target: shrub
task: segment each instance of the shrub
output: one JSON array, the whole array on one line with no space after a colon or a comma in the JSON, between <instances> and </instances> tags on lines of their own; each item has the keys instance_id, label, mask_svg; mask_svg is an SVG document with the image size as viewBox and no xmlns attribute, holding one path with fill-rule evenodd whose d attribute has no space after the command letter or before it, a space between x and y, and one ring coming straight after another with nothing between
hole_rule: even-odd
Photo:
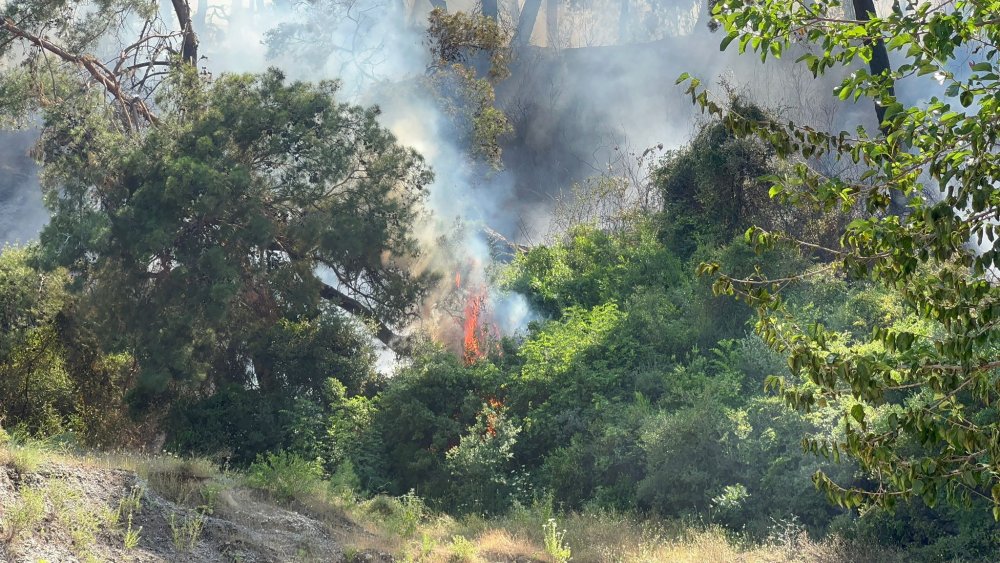
<instances>
[{"instance_id":1,"label":"shrub","mask_svg":"<svg viewBox=\"0 0 1000 563\"><path fill-rule=\"evenodd\" d=\"M173 546L179 551L189 551L196 546L200 538L206 516L201 511L195 511L192 513L184 516L178 520L176 513L171 513L169 519L169 525L171 530Z\"/></svg>"},{"instance_id":2,"label":"shrub","mask_svg":"<svg viewBox=\"0 0 1000 563\"><path fill-rule=\"evenodd\" d=\"M140 467L140 472L147 480L150 487L167 499L175 503L193 507L209 504L206 489L207 484L218 472L213 463L205 458L182 458L164 457L155 459Z\"/></svg>"},{"instance_id":3,"label":"shrub","mask_svg":"<svg viewBox=\"0 0 1000 563\"><path fill-rule=\"evenodd\" d=\"M289 452L280 452L259 456L250 467L245 480L249 486L267 493L276 499L287 502L301 500L323 487L321 466L314 461L309 461Z\"/></svg>"},{"instance_id":4,"label":"shrub","mask_svg":"<svg viewBox=\"0 0 1000 563\"><path fill-rule=\"evenodd\" d=\"M407 538L413 537L421 523L427 514L427 508L423 501L413 490L399 497L393 497L382 495L372 498L365 507L368 513L375 515L383 522L389 530L400 537Z\"/></svg>"},{"instance_id":5,"label":"shrub","mask_svg":"<svg viewBox=\"0 0 1000 563\"><path fill-rule=\"evenodd\" d=\"M451 552L450 561L457 562L473 562L477 560L477 549L473 542L461 535L453 536L450 548Z\"/></svg>"},{"instance_id":6,"label":"shrub","mask_svg":"<svg viewBox=\"0 0 1000 563\"><path fill-rule=\"evenodd\" d=\"M571 558L571 548L564 543L565 531L557 531L557 523L554 518L550 518L543 526L544 543L546 552L558 563L567 563Z\"/></svg>"}]
</instances>

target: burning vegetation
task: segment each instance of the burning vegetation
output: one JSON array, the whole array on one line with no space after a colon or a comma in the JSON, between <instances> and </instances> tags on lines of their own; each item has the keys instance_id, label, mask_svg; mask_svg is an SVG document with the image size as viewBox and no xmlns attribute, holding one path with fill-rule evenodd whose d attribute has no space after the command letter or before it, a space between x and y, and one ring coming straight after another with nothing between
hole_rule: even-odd
<instances>
[{"instance_id":1,"label":"burning vegetation","mask_svg":"<svg viewBox=\"0 0 1000 563\"><path fill-rule=\"evenodd\" d=\"M487 284L481 284L474 288L465 289L461 287L461 274L456 272L456 290L465 303L458 321L461 328L461 354L466 364L472 364L479 360L486 358L492 352L499 352L499 346L500 332L492 317L492 311L489 305L489 294Z\"/></svg>"}]
</instances>

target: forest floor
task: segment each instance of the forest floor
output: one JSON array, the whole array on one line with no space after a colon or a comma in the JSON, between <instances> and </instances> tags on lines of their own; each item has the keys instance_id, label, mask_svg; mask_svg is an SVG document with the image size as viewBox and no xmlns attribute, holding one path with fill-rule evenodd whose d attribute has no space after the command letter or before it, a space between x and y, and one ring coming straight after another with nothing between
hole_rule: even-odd
<instances>
[{"instance_id":1,"label":"forest floor","mask_svg":"<svg viewBox=\"0 0 1000 563\"><path fill-rule=\"evenodd\" d=\"M361 500L317 490L298 498L281 500L249 486L241 473L219 471L205 460L184 460L166 456L69 454L32 445L0 446L0 563L123 562L375 562L390 561L535 563L572 561L581 562L810 562L823 563L902 560L892 554L876 550L860 550L837 539L814 541L802 534L776 538L762 545L750 545L719 529L645 520L608 513L555 514L537 507L516 510L502 518L452 517L430 513L414 495Z\"/></svg>"}]
</instances>

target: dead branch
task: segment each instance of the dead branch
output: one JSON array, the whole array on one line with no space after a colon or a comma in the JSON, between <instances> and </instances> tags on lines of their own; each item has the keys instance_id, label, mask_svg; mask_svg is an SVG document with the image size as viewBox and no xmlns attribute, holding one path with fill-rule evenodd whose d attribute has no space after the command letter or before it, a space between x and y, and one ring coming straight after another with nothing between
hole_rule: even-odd
<instances>
[{"instance_id":1,"label":"dead branch","mask_svg":"<svg viewBox=\"0 0 1000 563\"><path fill-rule=\"evenodd\" d=\"M106 90L122 107L124 111L124 116L130 129L136 129L137 125L133 117L132 113L152 124L157 123L157 118L143 100L127 95L116 75L93 56L88 54L78 55L69 52L50 41L21 28L10 18L6 18L3 22L3 29L15 37L28 41L44 51L55 55L67 62L84 68L96 82L100 83Z\"/></svg>"}]
</instances>

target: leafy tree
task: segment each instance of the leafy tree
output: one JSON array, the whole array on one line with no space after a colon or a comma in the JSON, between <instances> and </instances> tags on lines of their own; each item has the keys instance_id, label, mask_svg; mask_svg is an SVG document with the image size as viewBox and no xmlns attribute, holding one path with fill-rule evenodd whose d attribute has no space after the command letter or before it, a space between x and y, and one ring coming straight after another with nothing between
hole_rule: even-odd
<instances>
[{"instance_id":1,"label":"leafy tree","mask_svg":"<svg viewBox=\"0 0 1000 563\"><path fill-rule=\"evenodd\" d=\"M489 361L466 365L453 354L436 346L417 351L412 363L394 376L391 383L377 399L378 409L374 422L374 431L379 435L382 480L365 484L370 488L400 495L413 488L423 497L437 500L452 490L452 476L446 453L461 444L462 438L479 419L482 405L497 396L499 373Z\"/></svg>"},{"instance_id":2,"label":"leafy tree","mask_svg":"<svg viewBox=\"0 0 1000 563\"><path fill-rule=\"evenodd\" d=\"M73 102L94 102L97 97L107 102L111 117L106 126L115 131L137 131L158 120L151 99L165 75L162 69L174 66L194 66L198 60L198 40L192 25L190 4L187 0L171 0L170 6L177 21L177 28L161 17L158 3L141 0L104 0L84 7L67 0L46 1L22 0L5 4L0 12L0 51L7 63L0 75L0 89L5 95L0 108L6 120L25 122L33 110L80 106Z\"/></svg>"},{"instance_id":3,"label":"leafy tree","mask_svg":"<svg viewBox=\"0 0 1000 563\"><path fill-rule=\"evenodd\" d=\"M579 225L569 230L560 241L549 246L537 246L517 255L511 265L503 270L500 281L507 289L526 295L540 312L556 317L564 309L572 306L593 307L611 300L622 301L644 289L677 287L682 279L681 265L672 252L657 240L655 231L649 220L640 219L632 227L615 235L587 225Z\"/></svg>"},{"instance_id":4,"label":"leafy tree","mask_svg":"<svg viewBox=\"0 0 1000 563\"><path fill-rule=\"evenodd\" d=\"M456 135L471 155L498 169L502 165L500 139L514 131L506 114L496 107L495 87L510 75L511 47L511 34L495 20L485 15L468 14L461 12L450 14L439 7L430 12L427 38L433 60L429 69L429 78L424 85L434 96L444 113L452 122Z\"/></svg>"},{"instance_id":5,"label":"leafy tree","mask_svg":"<svg viewBox=\"0 0 1000 563\"><path fill-rule=\"evenodd\" d=\"M725 120L732 130L766 138L779 154L793 159L793 165L772 179L771 195L829 212L839 208L863 209L869 214L848 224L839 246L823 249L833 260L808 272L839 271L855 279L867 279L897 291L910 311L933 326L931 332L882 326L842 347L822 324L803 325L786 316L780 291L790 280L720 276L715 287L721 292L739 294L760 309L758 331L773 347L788 354L793 377L771 381L792 404L807 410L851 395L861 402L843 401L846 434L832 443L811 443L811 449L853 456L874 479L871 487L844 487L819 473L816 480L840 505L855 506L870 503L891 507L897 500L919 497L932 506L941 497L952 500L987 497L1000 518L1000 474L998 470L1000 425L996 417L998 290L994 280L1000 249L996 244L999 206L996 95L1000 91L998 2L962 1L943 4L917 4L881 17L855 20L845 18L838 1L749 3L725 0L718 3L714 14L727 33L723 46L733 43L766 57L783 55L801 38L821 48L804 53L799 60L817 75L842 66L848 70L835 92L841 100L868 98L885 109L880 131L830 134L799 124L785 124L766 118L730 114ZM828 155L865 163L868 169L859 182L825 177L809 166L809 158ZM899 67L872 74L861 65L873 58L873 46L881 42L900 59ZM922 104L909 106L895 96L894 86L905 80L929 93ZM754 228L747 236L760 248L793 239L778 232ZM721 115L725 112L694 79L688 90L705 111ZM904 215L886 214L894 190L909 199ZM874 408L890 407L890 414L873 420ZM718 264L705 264L703 272L718 272Z\"/></svg>"},{"instance_id":6,"label":"leafy tree","mask_svg":"<svg viewBox=\"0 0 1000 563\"><path fill-rule=\"evenodd\" d=\"M690 258L700 246L712 247L724 245L753 225L770 230L781 230L808 242L831 244L845 223L846 214L830 214L829 218L810 210L780 205L770 199L767 177L779 172L781 167L773 147L765 140L735 134L727 125L724 114L703 124L689 144L681 149L668 153L654 172L654 182L662 192L663 206L662 237L667 246L684 259ZM728 91L728 111L747 120L764 120L768 114L761 108Z\"/></svg>"},{"instance_id":7,"label":"leafy tree","mask_svg":"<svg viewBox=\"0 0 1000 563\"><path fill-rule=\"evenodd\" d=\"M343 383L348 396L375 392L374 353L363 325L391 347L400 343L393 329L409 321L432 276L409 274L409 265L419 252L412 231L430 174L417 154L401 147L377 122L378 110L340 103L337 83L290 83L276 70L253 76L212 76L196 72L198 42L187 0L175 0L163 7L177 22L162 19L156 3L117 0L79 7L73 3L24 1L4 4L0 18L0 51L8 63L0 73L3 117L16 121L38 111L45 120L38 152L51 222L42 235L41 264L71 279L79 314L66 315L62 356L54 357L48 380L68 369L77 404L54 409L80 429L88 422L92 442L107 445L117 442L115 427L130 428L129 440L152 428L137 423L121 424L127 393L135 414L165 425L173 449L226 454L245 464L264 452L293 448L326 462L329 472L345 454L325 436L324 422L340 411L328 395L331 378ZM316 430L317 447L304 448L295 431ZM4 368L24 372L24 361L5 361ZM37 400L67 402L46 391ZM314 413L318 424L303 423Z\"/></svg>"},{"instance_id":8,"label":"leafy tree","mask_svg":"<svg viewBox=\"0 0 1000 563\"><path fill-rule=\"evenodd\" d=\"M376 123L378 112L335 102L336 83L289 84L274 70L259 76L225 76L209 83L187 73L164 85L158 124L138 139L101 132L102 119L79 122L79 113L51 114L43 143L49 184L60 188L53 194L54 218L41 237L53 261L70 267L100 307L102 323L115 345L137 352L146 381L152 390L163 389L170 381L222 373L238 383L258 385L265 390L288 384L294 367L256 343L273 341L272 327L285 321L284 332L307 320L324 331L341 313L322 304L326 300L373 322L376 335L391 345L394 336L388 324L406 320L430 276L410 276L405 263L418 253L410 228L430 175L418 155L395 144L393 137Z\"/></svg>"},{"instance_id":9,"label":"leafy tree","mask_svg":"<svg viewBox=\"0 0 1000 563\"><path fill-rule=\"evenodd\" d=\"M688 146L667 156L656 175L657 183L663 192L665 228L665 242L685 258L689 257L700 244L725 244L754 221L759 221L768 205L767 188L758 178L772 172L773 150L765 143L733 136L719 120L704 125ZM742 108L747 112L757 116L764 114L760 109L751 106Z\"/></svg>"},{"instance_id":10,"label":"leafy tree","mask_svg":"<svg viewBox=\"0 0 1000 563\"><path fill-rule=\"evenodd\" d=\"M59 334L59 319L70 299L66 287L69 282L68 273L63 269L44 274L33 268L30 263L36 248L5 247L0 254L0 416L9 426L22 425L33 432L52 433L61 431L74 407L73 384L65 361L64 344Z\"/></svg>"},{"instance_id":11,"label":"leafy tree","mask_svg":"<svg viewBox=\"0 0 1000 563\"><path fill-rule=\"evenodd\" d=\"M399 80L398 72L413 69L385 54L387 40L405 43L387 48L401 50L411 48L402 40L411 31L386 23L397 21L399 4L380 2L344 2L340 0L323 0L303 4L296 12L296 18L271 30L266 39L271 57L279 62L286 56L319 67L332 63L339 64L341 73L353 78L362 92L389 105L397 98L411 105L414 99L431 100L449 128L448 135L455 139L472 160L486 165L484 172L502 166L500 139L514 131L506 114L496 107L496 86L509 76L511 59L511 32L489 15L460 12L448 13L443 1L435 0L433 10L428 14L427 29L423 38L430 55L425 72ZM380 64L389 66L396 75L387 76L379 68ZM407 51L404 58L408 60L412 55Z\"/></svg>"},{"instance_id":12,"label":"leafy tree","mask_svg":"<svg viewBox=\"0 0 1000 563\"><path fill-rule=\"evenodd\" d=\"M461 511L480 514L489 513L497 514L510 507L514 500L524 499L522 477L512 465L514 455L513 448L521 428L510 420L503 405L495 399L483 405L475 423L469 429L468 433L462 436L458 445L450 449L446 454L448 468L453 478L449 491L450 505Z\"/></svg>"},{"instance_id":13,"label":"leafy tree","mask_svg":"<svg viewBox=\"0 0 1000 563\"><path fill-rule=\"evenodd\" d=\"M703 402L671 412L663 411L649 421L642 438L647 456L646 476L638 486L637 495L642 503L667 516L708 510L710 499L720 492L736 469L733 457L729 451L743 437L737 424L720 404L705 396ZM700 436L699 440L692 440L690 436Z\"/></svg>"},{"instance_id":14,"label":"leafy tree","mask_svg":"<svg viewBox=\"0 0 1000 563\"><path fill-rule=\"evenodd\" d=\"M42 270L37 267L39 247L33 245L25 247L6 247L0 251L0 418L6 426L21 428L37 435L51 435L73 430L81 443L97 445L133 445L144 429L145 419L127 420L125 395L135 384L135 361L129 354L106 354L99 345L79 301L70 290L72 279L67 269Z\"/></svg>"},{"instance_id":15,"label":"leafy tree","mask_svg":"<svg viewBox=\"0 0 1000 563\"><path fill-rule=\"evenodd\" d=\"M399 29L398 23L407 17L402 4L372 0L315 0L306 3L289 2L279 23L265 32L265 42L269 59L282 68L305 68L318 73L325 70L345 80L348 87L362 90L373 83L386 78L383 67L391 68L399 62L394 60L395 52L408 48L406 32Z\"/></svg>"}]
</instances>

